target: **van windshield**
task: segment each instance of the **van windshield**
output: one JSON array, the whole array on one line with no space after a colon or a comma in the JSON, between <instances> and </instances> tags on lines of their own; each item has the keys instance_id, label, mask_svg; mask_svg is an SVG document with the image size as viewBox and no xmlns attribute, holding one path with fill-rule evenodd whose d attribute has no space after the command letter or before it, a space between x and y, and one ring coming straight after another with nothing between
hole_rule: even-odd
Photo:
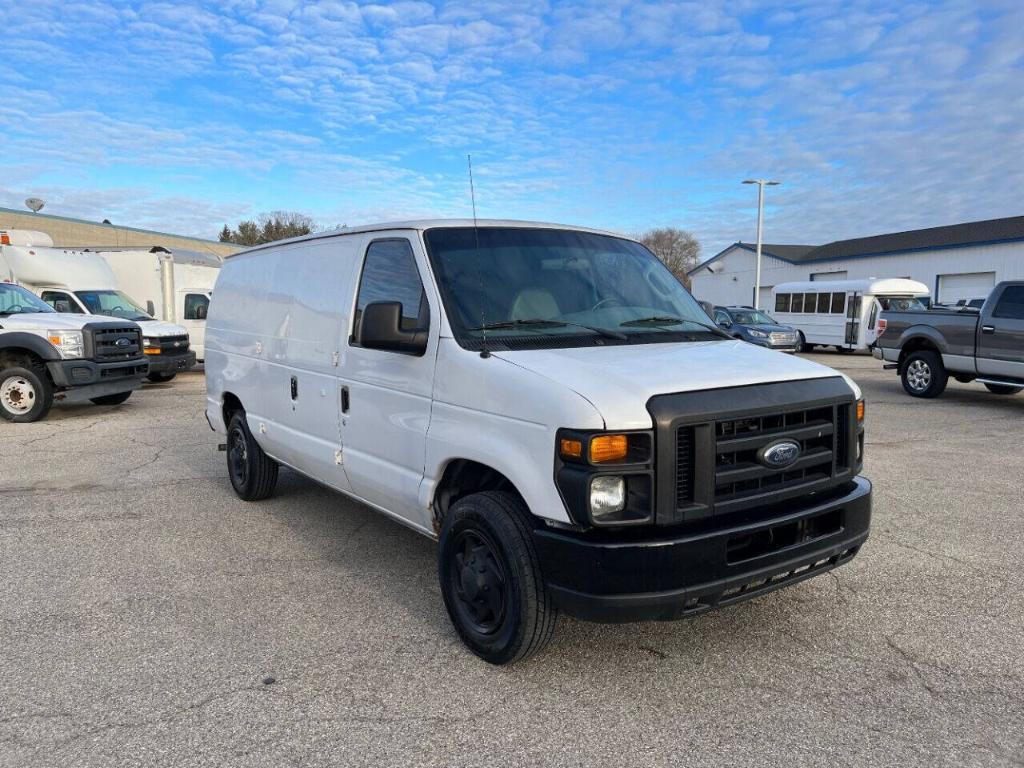
<instances>
[{"instance_id":1,"label":"van windshield","mask_svg":"<svg viewBox=\"0 0 1024 768\"><path fill-rule=\"evenodd\" d=\"M642 245L622 238L569 230L490 227L457 227L428 229L423 236L451 325L461 346L481 349L484 336L493 348L535 348L709 340L728 337L713 326L707 314L665 266Z\"/></svg>"},{"instance_id":2,"label":"van windshield","mask_svg":"<svg viewBox=\"0 0 1024 768\"><path fill-rule=\"evenodd\" d=\"M150 315L140 308L123 292L112 290L102 290L98 291L76 291L75 294L92 314L105 315L133 321L145 321L154 319Z\"/></svg>"},{"instance_id":3,"label":"van windshield","mask_svg":"<svg viewBox=\"0 0 1024 768\"><path fill-rule=\"evenodd\" d=\"M50 313L54 312L53 308L26 289L9 283L0 283L0 315L8 316L15 314L40 313Z\"/></svg>"}]
</instances>

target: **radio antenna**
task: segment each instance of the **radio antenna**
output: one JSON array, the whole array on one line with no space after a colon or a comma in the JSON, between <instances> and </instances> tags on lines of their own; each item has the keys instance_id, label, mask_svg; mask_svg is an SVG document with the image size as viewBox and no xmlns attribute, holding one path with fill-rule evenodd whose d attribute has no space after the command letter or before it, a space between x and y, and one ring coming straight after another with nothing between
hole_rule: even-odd
<instances>
[{"instance_id":1,"label":"radio antenna","mask_svg":"<svg viewBox=\"0 0 1024 768\"><path fill-rule=\"evenodd\" d=\"M475 199L475 190L471 154L467 153L467 157L472 209L476 257L480 294L480 303L481 320L480 325L482 336L481 358L487 358L491 356L487 343L487 336L485 310L486 299L480 254L479 233L477 223L477 215Z\"/></svg>"}]
</instances>

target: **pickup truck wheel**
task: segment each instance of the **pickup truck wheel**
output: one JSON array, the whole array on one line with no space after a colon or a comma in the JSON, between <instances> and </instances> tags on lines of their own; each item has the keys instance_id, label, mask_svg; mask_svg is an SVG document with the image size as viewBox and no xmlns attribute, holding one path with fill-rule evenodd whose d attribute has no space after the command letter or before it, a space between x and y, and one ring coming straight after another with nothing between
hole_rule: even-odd
<instances>
[{"instance_id":1,"label":"pickup truck wheel","mask_svg":"<svg viewBox=\"0 0 1024 768\"><path fill-rule=\"evenodd\" d=\"M439 579L445 606L460 638L478 656L491 664L502 665L523 659L541 650L550 641L556 622L557 612L546 586L532 539L529 512L523 502L514 494L488 491L469 495L456 502L445 517L439 544Z\"/></svg>"},{"instance_id":2,"label":"pickup truck wheel","mask_svg":"<svg viewBox=\"0 0 1024 768\"><path fill-rule=\"evenodd\" d=\"M986 383L985 386L991 393L1001 395L1014 395L1024 391L1024 387Z\"/></svg>"},{"instance_id":3,"label":"pickup truck wheel","mask_svg":"<svg viewBox=\"0 0 1024 768\"><path fill-rule=\"evenodd\" d=\"M148 380L154 383L161 383L168 382L175 378L176 373L155 373L155 372L147 375Z\"/></svg>"},{"instance_id":4,"label":"pickup truck wheel","mask_svg":"<svg viewBox=\"0 0 1024 768\"><path fill-rule=\"evenodd\" d=\"M903 364L901 375L902 384L906 392L912 396L923 398L934 398L941 394L946 388L948 381L948 374L939 355L931 351L918 351L910 354Z\"/></svg>"},{"instance_id":5,"label":"pickup truck wheel","mask_svg":"<svg viewBox=\"0 0 1024 768\"><path fill-rule=\"evenodd\" d=\"M19 423L33 422L44 418L52 407L54 392L54 387L44 371L26 367L14 366L0 369L0 416L9 421Z\"/></svg>"},{"instance_id":6,"label":"pickup truck wheel","mask_svg":"<svg viewBox=\"0 0 1024 768\"><path fill-rule=\"evenodd\" d=\"M228 427L227 452L227 461L229 476L233 489L240 498L247 501L258 501L269 497L274 491L278 475L278 464L264 452L253 437L247 425L244 412L236 412L231 417Z\"/></svg>"},{"instance_id":7,"label":"pickup truck wheel","mask_svg":"<svg viewBox=\"0 0 1024 768\"><path fill-rule=\"evenodd\" d=\"M92 403L98 405L118 405L128 400L132 393L132 390L129 391L90 399Z\"/></svg>"}]
</instances>

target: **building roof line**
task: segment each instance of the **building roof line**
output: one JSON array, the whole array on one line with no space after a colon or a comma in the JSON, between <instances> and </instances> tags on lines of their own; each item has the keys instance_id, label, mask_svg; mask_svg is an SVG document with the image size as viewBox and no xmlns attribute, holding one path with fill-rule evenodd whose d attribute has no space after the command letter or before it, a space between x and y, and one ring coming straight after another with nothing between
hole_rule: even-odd
<instances>
[{"instance_id":1,"label":"building roof line","mask_svg":"<svg viewBox=\"0 0 1024 768\"><path fill-rule=\"evenodd\" d=\"M52 214L18 210L0 206L0 213L12 213L28 217L34 217L45 218L103 227L107 227L146 234L212 243L212 244L223 245L222 241L186 235L182 235L122 225L109 224L83 219ZM226 245L235 245L228 242Z\"/></svg>"}]
</instances>

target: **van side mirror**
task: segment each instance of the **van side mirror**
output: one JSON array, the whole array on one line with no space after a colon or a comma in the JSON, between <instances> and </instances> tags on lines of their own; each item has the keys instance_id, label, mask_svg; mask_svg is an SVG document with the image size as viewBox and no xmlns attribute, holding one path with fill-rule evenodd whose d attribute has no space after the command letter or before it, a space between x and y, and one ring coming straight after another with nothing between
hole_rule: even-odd
<instances>
[{"instance_id":1,"label":"van side mirror","mask_svg":"<svg viewBox=\"0 0 1024 768\"><path fill-rule=\"evenodd\" d=\"M155 308L155 303L151 300L147 300L146 305L146 310L148 314L152 317L156 317Z\"/></svg>"},{"instance_id":2,"label":"van side mirror","mask_svg":"<svg viewBox=\"0 0 1024 768\"><path fill-rule=\"evenodd\" d=\"M375 302L367 305L361 314L358 343L365 348L385 350L421 355L425 353L427 346L427 332L423 330L405 330L401 329L402 313L402 304L398 302Z\"/></svg>"},{"instance_id":3,"label":"van side mirror","mask_svg":"<svg viewBox=\"0 0 1024 768\"><path fill-rule=\"evenodd\" d=\"M195 311L196 319L201 320L207 320L208 309L206 305L199 305Z\"/></svg>"},{"instance_id":4,"label":"van side mirror","mask_svg":"<svg viewBox=\"0 0 1024 768\"><path fill-rule=\"evenodd\" d=\"M59 313L71 313L71 305L69 299L58 299L52 304L55 311Z\"/></svg>"}]
</instances>

